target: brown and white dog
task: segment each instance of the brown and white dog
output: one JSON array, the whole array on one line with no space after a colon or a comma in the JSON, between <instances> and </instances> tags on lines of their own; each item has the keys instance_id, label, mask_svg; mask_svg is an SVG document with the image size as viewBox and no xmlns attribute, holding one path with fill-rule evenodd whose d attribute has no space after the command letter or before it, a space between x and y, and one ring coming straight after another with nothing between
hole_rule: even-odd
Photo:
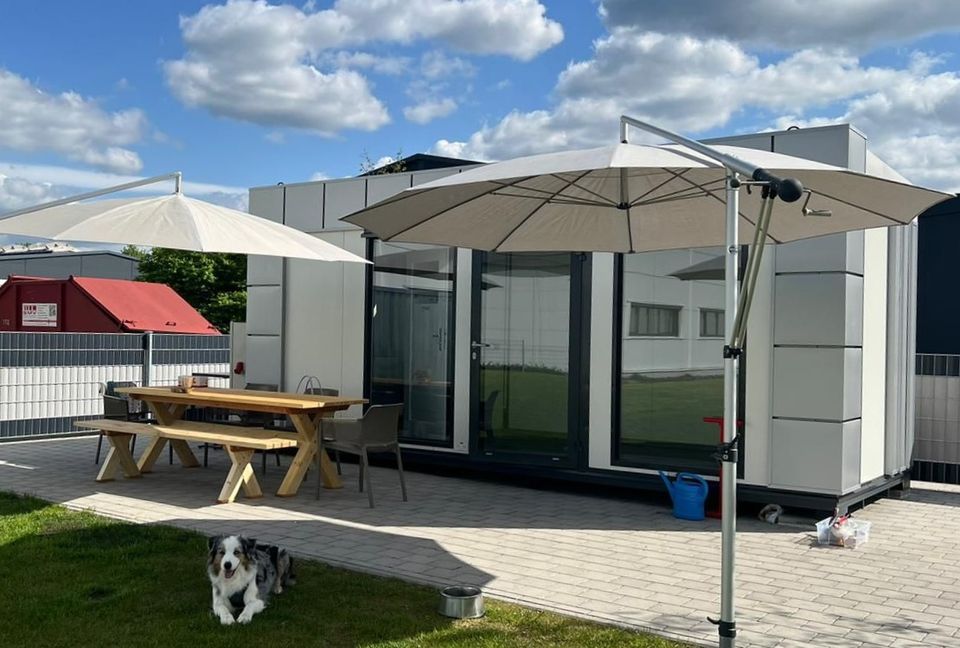
<instances>
[{"instance_id":1,"label":"brown and white dog","mask_svg":"<svg viewBox=\"0 0 960 648\"><path fill-rule=\"evenodd\" d=\"M271 593L280 594L284 587L294 583L293 560L285 550L275 546L258 544L255 540L237 536L215 536L208 539L209 552L207 571L212 587L212 610L222 624L247 623L265 608Z\"/></svg>"}]
</instances>

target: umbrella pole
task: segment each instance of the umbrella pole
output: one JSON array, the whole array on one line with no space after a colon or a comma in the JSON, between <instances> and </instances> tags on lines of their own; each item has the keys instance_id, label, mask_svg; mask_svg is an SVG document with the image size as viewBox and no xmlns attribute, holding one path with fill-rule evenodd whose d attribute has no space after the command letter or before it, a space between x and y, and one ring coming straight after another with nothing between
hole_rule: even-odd
<instances>
[{"instance_id":1,"label":"umbrella pole","mask_svg":"<svg viewBox=\"0 0 960 648\"><path fill-rule=\"evenodd\" d=\"M728 450L721 450L722 519L721 612L718 624L720 648L734 648L736 644L735 599L735 571L737 456L735 441L737 430L736 420L737 410L737 376L739 352L730 352L729 347L724 349L724 387L723 442ZM725 336L728 341L732 339L738 304L738 265L739 185L736 172L728 169L726 188L725 308Z\"/></svg>"}]
</instances>

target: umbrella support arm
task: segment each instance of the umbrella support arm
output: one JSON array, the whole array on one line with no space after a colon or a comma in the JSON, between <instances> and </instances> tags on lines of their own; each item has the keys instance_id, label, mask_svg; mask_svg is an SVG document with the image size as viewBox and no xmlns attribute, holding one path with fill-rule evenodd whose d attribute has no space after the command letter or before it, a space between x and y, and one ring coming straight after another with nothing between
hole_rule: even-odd
<instances>
[{"instance_id":1,"label":"umbrella support arm","mask_svg":"<svg viewBox=\"0 0 960 648\"><path fill-rule=\"evenodd\" d=\"M695 151L719 163L728 170L742 175L755 181L765 183L774 188L782 200L786 202L795 202L802 196L804 191L802 185L798 180L791 178L780 178L772 174L764 168L753 165L737 157L721 152L710 146L697 141L637 119L622 114L620 121L620 140L623 144L628 142L628 127L632 126L682 145Z\"/></svg>"},{"instance_id":2,"label":"umbrella support arm","mask_svg":"<svg viewBox=\"0 0 960 648\"><path fill-rule=\"evenodd\" d=\"M53 207L64 205L123 191L134 188L170 180L175 180L175 193L181 193L181 187L182 175L180 171L152 177L113 186L48 202L17 210L0 214L0 220L30 213Z\"/></svg>"}]
</instances>

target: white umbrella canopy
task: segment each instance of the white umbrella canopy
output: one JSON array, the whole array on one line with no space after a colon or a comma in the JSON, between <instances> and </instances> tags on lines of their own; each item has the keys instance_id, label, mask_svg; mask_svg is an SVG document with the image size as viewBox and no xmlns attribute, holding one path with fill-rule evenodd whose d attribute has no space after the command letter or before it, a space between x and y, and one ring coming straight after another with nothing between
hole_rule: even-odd
<instances>
[{"instance_id":1,"label":"white umbrella canopy","mask_svg":"<svg viewBox=\"0 0 960 648\"><path fill-rule=\"evenodd\" d=\"M124 244L196 251L288 257L325 261L338 261L368 263L365 259L325 241L290 227L240 211L175 193L152 198L116 199L58 205L0 219L0 234L13 234L58 240Z\"/></svg>"},{"instance_id":2,"label":"white umbrella canopy","mask_svg":"<svg viewBox=\"0 0 960 648\"><path fill-rule=\"evenodd\" d=\"M687 147L619 144L612 146L531 156L482 166L418 186L342 219L378 234L384 240L440 244L501 252L537 251L630 252L725 245L725 166ZM803 216L799 206L775 208L767 233L767 242L780 243L839 232L908 223L931 205L953 196L912 185L778 153L728 146L715 146L716 151L740 159L780 177L797 178L809 192L809 207L832 212L831 217ZM760 205L760 191L740 192L740 242L751 242Z\"/></svg>"}]
</instances>

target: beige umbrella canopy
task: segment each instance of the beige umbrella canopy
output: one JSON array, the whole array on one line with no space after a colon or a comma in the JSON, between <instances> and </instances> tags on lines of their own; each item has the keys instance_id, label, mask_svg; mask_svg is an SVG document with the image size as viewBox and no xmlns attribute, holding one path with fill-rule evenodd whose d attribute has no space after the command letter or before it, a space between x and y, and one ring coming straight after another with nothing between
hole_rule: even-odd
<instances>
[{"instance_id":1,"label":"beige umbrella canopy","mask_svg":"<svg viewBox=\"0 0 960 648\"><path fill-rule=\"evenodd\" d=\"M630 252L725 245L725 166L709 157L686 147L619 144L598 148L531 156L482 166L418 186L342 219L376 233L383 240L443 244L492 251L585 251ZM717 152L743 160L777 176L795 178L809 191L808 206L818 212L830 211L830 218L803 215L800 205L775 208L767 232L767 242L779 243L845 231L908 223L928 207L951 196L944 193L778 153L728 146L715 146ZM751 242L761 202L760 189L740 196L739 225L741 243Z\"/></svg>"}]
</instances>

